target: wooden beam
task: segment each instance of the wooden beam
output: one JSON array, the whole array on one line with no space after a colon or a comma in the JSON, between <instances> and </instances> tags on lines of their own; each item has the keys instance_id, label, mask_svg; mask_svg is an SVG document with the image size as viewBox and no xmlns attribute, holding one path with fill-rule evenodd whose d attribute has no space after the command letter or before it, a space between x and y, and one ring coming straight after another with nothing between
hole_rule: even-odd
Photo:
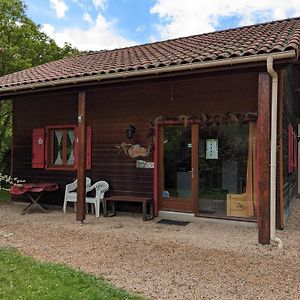
<instances>
[{"instance_id":1,"label":"wooden beam","mask_svg":"<svg viewBox=\"0 0 300 300\"><path fill-rule=\"evenodd\" d=\"M85 198L86 182L85 178L86 164L86 113L85 115L86 110L85 91L83 90L78 93L78 153L77 176L77 191L76 216L76 220L82 222L85 218Z\"/></svg>"},{"instance_id":2,"label":"wooden beam","mask_svg":"<svg viewBox=\"0 0 300 300\"><path fill-rule=\"evenodd\" d=\"M157 123L155 126L154 143L154 200L154 217L157 217L158 215L158 208L159 194L158 189L159 191L159 158L158 160L159 154L159 131Z\"/></svg>"},{"instance_id":3,"label":"wooden beam","mask_svg":"<svg viewBox=\"0 0 300 300\"><path fill-rule=\"evenodd\" d=\"M193 126L192 124L192 146L193 144L192 151L192 197L194 204L193 211L195 214L199 212L199 199L198 188L199 180L198 178L199 174L198 169L199 171L199 166L198 162L199 156L199 126L198 124L194 124Z\"/></svg>"},{"instance_id":4,"label":"wooden beam","mask_svg":"<svg viewBox=\"0 0 300 300\"><path fill-rule=\"evenodd\" d=\"M162 126L158 126L158 211L161 210L162 202L162 196L164 188L164 142L164 127Z\"/></svg>"},{"instance_id":5,"label":"wooden beam","mask_svg":"<svg viewBox=\"0 0 300 300\"><path fill-rule=\"evenodd\" d=\"M257 206L258 241L262 244L270 244L270 128L271 88L271 83L269 74L265 72L263 73L259 73L258 84L258 113L256 137L256 184Z\"/></svg>"}]
</instances>

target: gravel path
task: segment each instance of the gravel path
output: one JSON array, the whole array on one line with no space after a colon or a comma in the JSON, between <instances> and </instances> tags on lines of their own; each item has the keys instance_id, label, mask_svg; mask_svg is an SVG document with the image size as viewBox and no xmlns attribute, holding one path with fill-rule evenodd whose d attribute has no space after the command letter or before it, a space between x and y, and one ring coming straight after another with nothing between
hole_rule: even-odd
<instances>
[{"instance_id":1,"label":"gravel path","mask_svg":"<svg viewBox=\"0 0 300 300\"><path fill-rule=\"evenodd\" d=\"M285 249L281 251L273 246L262 246L257 243L257 231L255 227L226 224L218 224L199 221L190 223L186 227L158 224L153 221L143 222L140 215L121 215L111 218L96 218L92 215L88 215L85 225L81 226L76 222L74 213L63 214L60 210L50 210L48 214L34 212L24 215L19 214L24 204L0 204L0 246L12 246L31 256L43 261L63 263L103 277L118 286L152 299L300 299L300 200L297 200L295 209L284 231L279 231L278 236L284 240Z\"/></svg>"}]
</instances>

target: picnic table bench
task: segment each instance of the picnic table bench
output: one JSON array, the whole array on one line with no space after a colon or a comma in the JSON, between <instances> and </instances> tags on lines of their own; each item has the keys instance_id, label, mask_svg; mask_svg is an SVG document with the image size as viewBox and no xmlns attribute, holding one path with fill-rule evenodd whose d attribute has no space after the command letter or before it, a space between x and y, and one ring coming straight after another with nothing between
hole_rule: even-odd
<instances>
[{"instance_id":1,"label":"picnic table bench","mask_svg":"<svg viewBox=\"0 0 300 300\"><path fill-rule=\"evenodd\" d=\"M116 202L129 202L142 203L143 217L143 221L147 221L153 219L153 198L148 197L134 196L110 196L112 197L107 197L103 199L103 201L104 217L113 216L116 214L115 203ZM107 206L108 202L111 202L111 209L112 211L109 215L108 212ZM147 210L148 204L150 212L148 215Z\"/></svg>"}]
</instances>

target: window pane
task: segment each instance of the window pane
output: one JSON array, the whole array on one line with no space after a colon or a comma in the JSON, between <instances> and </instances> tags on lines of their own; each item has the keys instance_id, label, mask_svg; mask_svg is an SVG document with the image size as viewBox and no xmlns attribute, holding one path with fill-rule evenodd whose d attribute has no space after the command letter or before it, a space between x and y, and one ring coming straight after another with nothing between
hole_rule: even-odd
<instances>
[{"instance_id":1,"label":"window pane","mask_svg":"<svg viewBox=\"0 0 300 300\"><path fill-rule=\"evenodd\" d=\"M252 123L250 129L248 124L233 123L235 124L225 124L218 126L209 126L205 128L200 128L199 135L199 208L201 213L219 216L248 217L254 217L254 206L255 204L253 191L254 181L254 146L255 130Z\"/></svg>"},{"instance_id":2,"label":"window pane","mask_svg":"<svg viewBox=\"0 0 300 300\"><path fill-rule=\"evenodd\" d=\"M191 198L191 184L192 180L191 165L191 152L192 148L191 139L191 128L189 127L186 128L182 126L172 126L164 128L164 181L165 185L164 188L163 197L168 198L168 197Z\"/></svg>"},{"instance_id":3,"label":"window pane","mask_svg":"<svg viewBox=\"0 0 300 300\"><path fill-rule=\"evenodd\" d=\"M74 130L71 130L71 129L67 131L67 147L66 151L67 159L67 165L74 165L74 145L75 137Z\"/></svg>"},{"instance_id":4,"label":"window pane","mask_svg":"<svg viewBox=\"0 0 300 300\"><path fill-rule=\"evenodd\" d=\"M55 130L53 136L53 162L51 162L55 165L62 165L63 163L62 157L63 153L63 131L61 130Z\"/></svg>"}]
</instances>

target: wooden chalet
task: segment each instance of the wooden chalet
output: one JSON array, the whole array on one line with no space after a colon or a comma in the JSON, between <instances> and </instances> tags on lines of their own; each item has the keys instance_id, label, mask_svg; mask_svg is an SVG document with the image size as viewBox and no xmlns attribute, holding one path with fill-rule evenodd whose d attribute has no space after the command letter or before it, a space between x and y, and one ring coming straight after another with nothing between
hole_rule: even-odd
<instances>
[{"instance_id":1,"label":"wooden chalet","mask_svg":"<svg viewBox=\"0 0 300 300\"><path fill-rule=\"evenodd\" d=\"M300 89L299 71L300 17L284 20L108 51L91 52L53 62L4 76L0 78L0 99L13 99L13 126L12 175L33 182L57 182L61 188L55 193L49 194L48 202L58 201L62 204L65 185L78 177L78 201L77 220L84 220L85 175L94 181L105 180L110 184L109 196L120 195L153 197L155 215L171 212L186 213L201 217L231 219L257 222L259 243L270 243L270 238L276 241L275 227L283 229L297 194L297 164L298 106ZM135 209L129 203L124 209Z\"/></svg>"}]
</instances>

